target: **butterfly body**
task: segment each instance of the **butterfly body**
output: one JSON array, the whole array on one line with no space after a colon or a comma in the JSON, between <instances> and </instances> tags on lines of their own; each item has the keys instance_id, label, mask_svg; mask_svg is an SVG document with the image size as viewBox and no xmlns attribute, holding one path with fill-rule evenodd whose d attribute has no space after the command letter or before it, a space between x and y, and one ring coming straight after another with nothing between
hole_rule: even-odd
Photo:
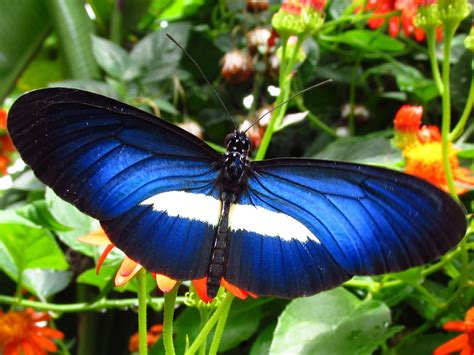
<instances>
[{"instance_id":1,"label":"butterfly body","mask_svg":"<svg viewBox=\"0 0 474 355\"><path fill-rule=\"evenodd\" d=\"M9 112L8 127L14 143L22 157L40 179L64 199L100 221L111 241L131 258L149 270L179 280L207 278L208 293L211 297L216 294L222 278L243 289L256 294L290 298L308 295L334 287L356 274L369 275L398 271L434 260L457 244L467 230L464 210L445 193L417 178L382 168L340 162L293 158L273 159L255 162L249 160L250 143L242 132L233 132L225 141L227 153L220 155L202 141L172 124L118 101L85 91L62 88L50 88L28 93L18 99Z\"/></svg>"}]
</instances>

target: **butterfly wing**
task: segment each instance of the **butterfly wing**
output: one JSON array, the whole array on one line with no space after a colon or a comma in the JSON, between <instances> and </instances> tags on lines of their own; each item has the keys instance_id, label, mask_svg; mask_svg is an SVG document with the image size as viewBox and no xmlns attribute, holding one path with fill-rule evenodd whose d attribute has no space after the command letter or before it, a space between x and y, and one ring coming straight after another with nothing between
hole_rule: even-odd
<instances>
[{"instance_id":1,"label":"butterfly wing","mask_svg":"<svg viewBox=\"0 0 474 355\"><path fill-rule=\"evenodd\" d=\"M398 271L434 260L454 246L466 232L466 219L462 208L446 194L432 185L414 177L390 170L380 168L347 163L301 159L275 159L252 163L253 172L248 182L248 190L236 206L234 223L229 255L229 265L226 277L230 282L257 294L291 297L312 294L336 285L353 275L369 275ZM259 219L263 227L257 231L243 221L244 214L248 218Z\"/></svg>"},{"instance_id":2,"label":"butterfly wing","mask_svg":"<svg viewBox=\"0 0 474 355\"><path fill-rule=\"evenodd\" d=\"M100 220L110 239L129 256L152 271L159 272L178 279L201 277L205 274L213 239L214 227L201 221L191 221L179 216L180 197L183 191L191 192L197 196L216 195L214 182L219 172L215 165L219 158L218 154L199 139L169 123L136 108L103 96L75 89L51 88L27 93L16 101L9 112L8 129L15 145L24 160L33 170L39 179L54 190L60 196L86 213Z\"/></svg>"}]
</instances>

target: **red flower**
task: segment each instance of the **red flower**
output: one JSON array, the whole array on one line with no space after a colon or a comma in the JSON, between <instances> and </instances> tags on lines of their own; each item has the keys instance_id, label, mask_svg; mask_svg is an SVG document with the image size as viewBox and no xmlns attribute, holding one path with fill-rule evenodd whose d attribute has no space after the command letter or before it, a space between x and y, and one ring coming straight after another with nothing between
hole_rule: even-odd
<instances>
[{"instance_id":1,"label":"red flower","mask_svg":"<svg viewBox=\"0 0 474 355\"><path fill-rule=\"evenodd\" d=\"M81 241L96 246L105 246L105 248L98 260L96 268L96 272L99 273L101 267L107 256L112 250L115 247L109 239L102 228L101 228L77 239ZM115 278L115 286L123 286L139 272L142 267L140 264L125 256ZM177 283L177 281L164 275L152 273L155 279L157 285L160 290L165 293L171 291ZM192 281L200 298L203 302L208 303L213 300L207 296L206 282L208 278L203 278L201 279ZM242 299L246 299L249 296L256 298L257 296L249 292L242 290L222 279L221 283L226 289L237 297Z\"/></svg>"},{"instance_id":2,"label":"red flower","mask_svg":"<svg viewBox=\"0 0 474 355\"><path fill-rule=\"evenodd\" d=\"M7 175L7 167L12 161L10 157L11 153L15 151L12 141L6 130L7 111L0 109L0 175Z\"/></svg>"},{"instance_id":3,"label":"red flower","mask_svg":"<svg viewBox=\"0 0 474 355\"><path fill-rule=\"evenodd\" d=\"M151 327L150 328L147 333L147 346L149 347L157 342L161 336L161 335L163 331L163 325L159 324L158 324ZM139 336L138 332L132 335L129 340L129 352L133 353L134 352L139 352Z\"/></svg>"},{"instance_id":4,"label":"red flower","mask_svg":"<svg viewBox=\"0 0 474 355\"><path fill-rule=\"evenodd\" d=\"M418 132L419 131L423 114L423 107L421 106L403 105L396 114L394 121L395 134L394 143L401 149L403 149L410 144L416 141Z\"/></svg>"},{"instance_id":5,"label":"red flower","mask_svg":"<svg viewBox=\"0 0 474 355\"><path fill-rule=\"evenodd\" d=\"M368 24L370 28L374 29L378 28L388 21L388 29L389 33L392 37L396 37L400 31L400 24L403 29L405 36L408 37L413 36L418 41L423 41L425 37L425 33L422 28L415 26L414 21L418 11L421 6L428 6L437 1L435 0L369 0L365 7L365 11L372 11L373 14L378 15L388 14L388 13L399 10L402 14L392 16L387 19L387 17L374 17L368 20ZM362 7L357 7L356 12L360 11ZM359 0L355 0L356 4L361 2ZM438 32L438 39L440 39L440 32Z\"/></svg>"},{"instance_id":6,"label":"red flower","mask_svg":"<svg viewBox=\"0 0 474 355\"><path fill-rule=\"evenodd\" d=\"M435 349L433 355L445 355L450 354L454 352L460 352L460 355L470 355L474 354L474 307L471 307L467 312L464 321L450 321L444 324L443 328L446 330L451 330L460 332L464 333L448 341Z\"/></svg>"},{"instance_id":7,"label":"red flower","mask_svg":"<svg viewBox=\"0 0 474 355\"><path fill-rule=\"evenodd\" d=\"M6 313L0 312L0 353L4 355L17 355L21 354L28 355L43 355L57 351L57 346L51 339L62 339L64 336L61 331L51 328L43 326L43 323L51 319L49 315L45 313L36 313L31 309L27 309L23 311L10 311Z\"/></svg>"}]
</instances>

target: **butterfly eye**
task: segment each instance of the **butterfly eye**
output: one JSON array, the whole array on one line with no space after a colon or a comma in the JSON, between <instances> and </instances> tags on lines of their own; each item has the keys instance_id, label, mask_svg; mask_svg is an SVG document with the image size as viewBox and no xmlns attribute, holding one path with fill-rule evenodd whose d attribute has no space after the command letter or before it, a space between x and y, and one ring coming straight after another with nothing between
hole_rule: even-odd
<instances>
[{"instance_id":1,"label":"butterfly eye","mask_svg":"<svg viewBox=\"0 0 474 355\"><path fill-rule=\"evenodd\" d=\"M237 137L235 132L231 132L233 133L228 134L225 139L224 141L224 145L228 148L230 143Z\"/></svg>"}]
</instances>

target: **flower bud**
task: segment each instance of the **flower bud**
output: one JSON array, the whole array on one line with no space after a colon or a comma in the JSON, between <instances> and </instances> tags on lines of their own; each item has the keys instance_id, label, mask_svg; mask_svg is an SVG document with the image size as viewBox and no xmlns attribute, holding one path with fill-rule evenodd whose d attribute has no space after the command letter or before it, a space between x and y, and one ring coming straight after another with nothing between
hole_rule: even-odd
<instances>
[{"instance_id":1,"label":"flower bud","mask_svg":"<svg viewBox=\"0 0 474 355\"><path fill-rule=\"evenodd\" d=\"M443 23L447 23L458 24L471 13L472 5L466 0L438 0L437 4L440 18Z\"/></svg>"},{"instance_id":2,"label":"flower bud","mask_svg":"<svg viewBox=\"0 0 474 355\"><path fill-rule=\"evenodd\" d=\"M247 2L246 6L248 11L253 13L260 12L264 11L268 9L270 4L268 0L247 0Z\"/></svg>"},{"instance_id":3,"label":"flower bud","mask_svg":"<svg viewBox=\"0 0 474 355\"><path fill-rule=\"evenodd\" d=\"M244 82L249 79L253 72L253 67L252 58L246 53L237 49L235 49L227 53L226 53L222 59L222 65L221 74L227 82L234 84L239 84Z\"/></svg>"}]
</instances>

